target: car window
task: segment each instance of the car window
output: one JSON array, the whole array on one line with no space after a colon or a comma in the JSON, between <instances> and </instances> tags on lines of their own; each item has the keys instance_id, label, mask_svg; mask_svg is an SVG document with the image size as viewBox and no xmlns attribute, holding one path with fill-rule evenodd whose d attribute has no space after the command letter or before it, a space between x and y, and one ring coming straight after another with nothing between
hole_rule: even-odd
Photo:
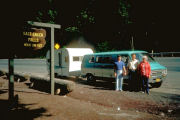
<instances>
[{"instance_id":1,"label":"car window","mask_svg":"<svg viewBox=\"0 0 180 120\"><path fill-rule=\"evenodd\" d=\"M94 63L95 61L95 57L93 56L91 57L90 58L89 63Z\"/></svg>"},{"instance_id":2,"label":"car window","mask_svg":"<svg viewBox=\"0 0 180 120\"><path fill-rule=\"evenodd\" d=\"M129 55L125 54L123 55L121 55L121 59L125 64L126 66L128 64L129 60Z\"/></svg>"},{"instance_id":3,"label":"car window","mask_svg":"<svg viewBox=\"0 0 180 120\"><path fill-rule=\"evenodd\" d=\"M96 63L103 63L103 56L97 56L96 59Z\"/></svg>"},{"instance_id":4,"label":"car window","mask_svg":"<svg viewBox=\"0 0 180 120\"><path fill-rule=\"evenodd\" d=\"M136 53L136 58L140 61L142 61L142 57L145 56L147 56L149 62L151 62L155 61L153 57L148 53Z\"/></svg>"},{"instance_id":5,"label":"car window","mask_svg":"<svg viewBox=\"0 0 180 120\"><path fill-rule=\"evenodd\" d=\"M112 57L113 56L97 56L96 59L96 63L105 63L110 64L114 63L114 61Z\"/></svg>"},{"instance_id":6,"label":"car window","mask_svg":"<svg viewBox=\"0 0 180 120\"><path fill-rule=\"evenodd\" d=\"M153 57L148 53L141 53L141 56L142 54L141 58L142 60L142 56L143 56L147 56L149 62L154 62L155 61Z\"/></svg>"},{"instance_id":7,"label":"car window","mask_svg":"<svg viewBox=\"0 0 180 120\"><path fill-rule=\"evenodd\" d=\"M103 63L108 63L109 64L114 63L114 59L113 61L112 56L104 56Z\"/></svg>"},{"instance_id":8,"label":"car window","mask_svg":"<svg viewBox=\"0 0 180 120\"><path fill-rule=\"evenodd\" d=\"M136 59L140 61L141 61L141 55L138 53L134 54L136 55Z\"/></svg>"}]
</instances>

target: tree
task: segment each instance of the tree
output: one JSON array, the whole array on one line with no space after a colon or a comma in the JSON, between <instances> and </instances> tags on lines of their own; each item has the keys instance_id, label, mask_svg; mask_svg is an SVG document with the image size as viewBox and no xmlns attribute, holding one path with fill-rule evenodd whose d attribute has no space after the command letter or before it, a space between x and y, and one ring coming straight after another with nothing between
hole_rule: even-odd
<instances>
[{"instance_id":1,"label":"tree","mask_svg":"<svg viewBox=\"0 0 180 120\"><path fill-rule=\"evenodd\" d=\"M41 10L38 10L37 15L36 17L35 17L38 22L42 22L55 24L56 22L56 18L58 14L58 10L57 12L56 8L53 7L53 0L48 0L48 5L49 9L43 10L45 9Z\"/></svg>"},{"instance_id":2,"label":"tree","mask_svg":"<svg viewBox=\"0 0 180 120\"><path fill-rule=\"evenodd\" d=\"M131 5L130 4L129 0L119 0L118 3L119 1L118 14L123 18L124 24L131 24L132 22L130 19L130 14L129 13Z\"/></svg>"},{"instance_id":3,"label":"tree","mask_svg":"<svg viewBox=\"0 0 180 120\"><path fill-rule=\"evenodd\" d=\"M96 52L103 52L116 50L110 47L110 43L107 41L103 41L105 42L101 42L97 44L96 48Z\"/></svg>"}]
</instances>

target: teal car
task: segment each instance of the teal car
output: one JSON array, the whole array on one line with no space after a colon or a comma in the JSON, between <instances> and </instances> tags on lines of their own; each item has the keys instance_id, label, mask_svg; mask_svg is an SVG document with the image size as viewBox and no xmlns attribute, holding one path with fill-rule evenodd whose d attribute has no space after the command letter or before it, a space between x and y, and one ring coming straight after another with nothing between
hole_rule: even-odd
<instances>
[{"instance_id":1,"label":"teal car","mask_svg":"<svg viewBox=\"0 0 180 120\"><path fill-rule=\"evenodd\" d=\"M151 57L149 53L145 51L135 50L137 51L123 51L109 52L105 52L89 54L84 56L83 59L81 67L81 76L86 77L88 82L95 82L97 78L98 79L107 80L111 79L114 80L114 62L117 61L117 56L120 55L122 56L122 61L124 61L126 65L128 64L129 60L133 59L131 57L132 54L136 54L136 58L140 61L142 61L142 56L146 55L151 66L151 76L149 80L150 85L153 87L160 87L162 83L165 79L167 75L167 68L160 64L152 57ZM124 75L124 80L127 81L129 80L129 75L125 76Z\"/></svg>"}]
</instances>

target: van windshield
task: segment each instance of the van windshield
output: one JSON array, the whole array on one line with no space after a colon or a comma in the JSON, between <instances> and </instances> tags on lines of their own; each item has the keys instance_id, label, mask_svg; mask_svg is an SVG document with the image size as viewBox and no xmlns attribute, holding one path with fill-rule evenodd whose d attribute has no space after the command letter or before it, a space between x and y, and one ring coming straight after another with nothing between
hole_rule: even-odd
<instances>
[{"instance_id":1,"label":"van windshield","mask_svg":"<svg viewBox=\"0 0 180 120\"><path fill-rule=\"evenodd\" d=\"M153 57L150 57L152 56L148 53L136 53L136 58L140 61L142 61L142 57L145 56L147 56L149 62L154 62L155 61Z\"/></svg>"}]
</instances>

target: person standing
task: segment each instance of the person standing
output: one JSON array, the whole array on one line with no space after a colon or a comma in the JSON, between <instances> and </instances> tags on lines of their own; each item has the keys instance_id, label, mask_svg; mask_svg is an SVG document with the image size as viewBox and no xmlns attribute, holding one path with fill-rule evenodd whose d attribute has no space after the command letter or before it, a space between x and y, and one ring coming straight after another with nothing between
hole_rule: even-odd
<instances>
[{"instance_id":1,"label":"person standing","mask_svg":"<svg viewBox=\"0 0 180 120\"><path fill-rule=\"evenodd\" d=\"M117 62L114 63L115 65L114 69L114 73L116 81L116 91L122 91L123 85L123 74L126 75L126 71L125 64L121 59L121 57L119 54L117 57Z\"/></svg>"},{"instance_id":2,"label":"person standing","mask_svg":"<svg viewBox=\"0 0 180 120\"><path fill-rule=\"evenodd\" d=\"M148 61L146 60L148 60L147 57L148 56L143 56L142 58L142 62L139 64L138 69L140 73L142 84L142 91L147 93L148 95L149 93L149 85L148 87L149 83L149 80L151 72L151 67Z\"/></svg>"},{"instance_id":3,"label":"person standing","mask_svg":"<svg viewBox=\"0 0 180 120\"><path fill-rule=\"evenodd\" d=\"M127 67L129 74L129 90L132 91L137 91L138 89L138 85L139 83L137 77L138 79L137 68L139 64L139 60L136 59L136 55L134 54L130 55L132 56L132 60L129 61Z\"/></svg>"}]
</instances>

